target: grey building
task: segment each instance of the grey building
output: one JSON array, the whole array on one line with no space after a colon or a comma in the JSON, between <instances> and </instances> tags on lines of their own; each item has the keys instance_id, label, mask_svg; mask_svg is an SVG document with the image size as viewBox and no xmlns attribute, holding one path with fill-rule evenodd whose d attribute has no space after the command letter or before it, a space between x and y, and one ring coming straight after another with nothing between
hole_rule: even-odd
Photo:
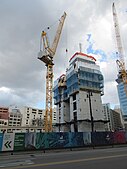
<instances>
[{"instance_id":1,"label":"grey building","mask_svg":"<svg viewBox=\"0 0 127 169\"><path fill-rule=\"evenodd\" d=\"M68 68L66 70L66 74L61 75L55 82L53 92L54 90L54 102L57 108L56 110L57 116L57 124L56 122L57 131L69 131L73 132L94 131L104 131L105 129L104 124L105 120L104 119L103 108L101 98L102 94L103 96L103 91L104 83L103 76L98 65L96 64L96 60L94 57L81 53L76 52L70 59Z\"/></svg>"}]
</instances>

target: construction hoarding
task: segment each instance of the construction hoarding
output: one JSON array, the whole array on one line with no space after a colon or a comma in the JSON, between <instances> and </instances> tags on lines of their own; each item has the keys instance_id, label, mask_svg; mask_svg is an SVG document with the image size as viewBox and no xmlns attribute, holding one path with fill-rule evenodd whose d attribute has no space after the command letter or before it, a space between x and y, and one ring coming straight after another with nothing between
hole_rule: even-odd
<instances>
[{"instance_id":1,"label":"construction hoarding","mask_svg":"<svg viewBox=\"0 0 127 169\"><path fill-rule=\"evenodd\" d=\"M65 148L82 147L93 146L104 145L123 144L127 143L127 133L121 131L119 132L59 132L39 133L3 133L0 134L0 151L16 151L23 150L21 151L28 150L39 150L52 149Z\"/></svg>"}]
</instances>

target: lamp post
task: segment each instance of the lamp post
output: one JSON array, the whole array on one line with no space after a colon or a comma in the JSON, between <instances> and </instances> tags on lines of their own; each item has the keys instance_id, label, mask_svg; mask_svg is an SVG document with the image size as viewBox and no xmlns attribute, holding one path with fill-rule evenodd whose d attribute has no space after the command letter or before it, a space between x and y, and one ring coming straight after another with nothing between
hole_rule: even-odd
<instances>
[{"instance_id":1,"label":"lamp post","mask_svg":"<svg viewBox=\"0 0 127 169\"><path fill-rule=\"evenodd\" d=\"M92 95L93 97L92 92L88 91L88 95L87 96L89 100L89 107L90 111L91 125L91 130L93 133L94 129L94 123L92 111L91 101L91 97Z\"/></svg>"}]
</instances>

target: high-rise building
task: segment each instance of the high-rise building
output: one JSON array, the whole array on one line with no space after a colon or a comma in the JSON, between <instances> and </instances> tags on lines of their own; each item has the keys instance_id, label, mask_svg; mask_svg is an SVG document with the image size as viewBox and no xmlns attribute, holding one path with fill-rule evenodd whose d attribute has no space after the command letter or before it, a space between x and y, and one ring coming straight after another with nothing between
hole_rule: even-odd
<instances>
[{"instance_id":1,"label":"high-rise building","mask_svg":"<svg viewBox=\"0 0 127 169\"><path fill-rule=\"evenodd\" d=\"M124 128L121 127L123 127L121 121L120 113L116 111L111 109L110 111L111 115L112 131L113 130L114 131L118 131Z\"/></svg>"},{"instance_id":2,"label":"high-rise building","mask_svg":"<svg viewBox=\"0 0 127 169\"><path fill-rule=\"evenodd\" d=\"M21 126L22 122L22 115L19 109L17 108L12 109L9 113L9 120L8 125L11 126Z\"/></svg>"},{"instance_id":3,"label":"high-rise building","mask_svg":"<svg viewBox=\"0 0 127 169\"><path fill-rule=\"evenodd\" d=\"M109 122L105 124L105 130L108 131L117 131L122 130L124 129L123 120L121 114L121 110L117 108L116 107L113 111L110 107L110 104L109 103L103 104L103 109L105 120L106 120Z\"/></svg>"},{"instance_id":4,"label":"high-rise building","mask_svg":"<svg viewBox=\"0 0 127 169\"><path fill-rule=\"evenodd\" d=\"M105 120L109 121L106 123L105 124L105 131L112 131L112 124L111 117L110 104L109 103L103 104L103 111Z\"/></svg>"},{"instance_id":5,"label":"high-rise building","mask_svg":"<svg viewBox=\"0 0 127 169\"><path fill-rule=\"evenodd\" d=\"M118 112L120 114L120 118L121 124L122 125L121 128L124 129L125 129L125 123L123 117L122 112L119 106L115 106L114 109L114 111Z\"/></svg>"},{"instance_id":6,"label":"high-rise building","mask_svg":"<svg viewBox=\"0 0 127 169\"><path fill-rule=\"evenodd\" d=\"M9 130L8 128L7 131L8 132L20 132L21 130L22 129L17 129L15 128L21 126L22 122L22 115L20 111L20 109L15 106L16 107L11 108L13 107L9 107L9 115L8 122L8 126L10 126ZM15 126L13 127L11 129L11 126Z\"/></svg>"},{"instance_id":7,"label":"high-rise building","mask_svg":"<svg viewBox=\"0 0 127 169\"><path fill-rule=\"evenodd\" d=\"M118 83L117 87L119 99L120 105L120 109L121 109L124 122L125 127L127 130L127 98L124 87L122 80L118 77L116 80L117 84Z\"/></svg>"},{"instance_id":8,"label":"high-rise building","mask_svg":"<svg viewBox=\"0 0 127 169\"><path fill-rule=\"evenodd\" d=\"M0 128L0 132L35 132L44 132L44 125L45 115L45 111L44 109L40 109L26 106L21 106L21 107L13 105L12 105L8 107L0 107L0 126L3 126ZM52 122L53 124L53 131L55 131L54 128L54 124L56 124L56 108L53 108Z\"/></svg>"},{"instance_id":9,"label":"high-rise building","mask_svg":"<svg viewBox=\"0 0 127 169\"><path fill-rule=\"evenodd\" d=\"M66 71L66 74L61 75L55 82L54 85L54 102L57 107L57 124L56 122L57 131L70 131L74 132L91 131L104 131L105 129L104 123L105 121L103 112L103 108L102 104L101 97L103 94L103 86L104 88L103 81L103 76L98 65L96 64L96 60L94 57L81 53L76 52L71 58L69 62L69 66Z\"/></svg>"},{"instance_id":10,"label":"high-rise building","mask_svg":"<svg viewBox=\"0 0 127 169\"><path fill-rule=\"evenodd\" d=\"M40 109L38 109L30 107L25 106L21 108L20 109L22 116L22 126L43 126L44 116L44 110Z\"/></svg>"},{"instance_id":11,"label":"high-rise building","mask_svg":"<svg viewBox=\"0 0 127 169\"><path fill-rule=\"evenodd\" d=\"M119 82L117 86L119 99L120 103L120 107L122 111L123 115L123 116L127 116L127 97L125 92L123 83L121 82L120 84Z\"/></svg>"}]
</instances>

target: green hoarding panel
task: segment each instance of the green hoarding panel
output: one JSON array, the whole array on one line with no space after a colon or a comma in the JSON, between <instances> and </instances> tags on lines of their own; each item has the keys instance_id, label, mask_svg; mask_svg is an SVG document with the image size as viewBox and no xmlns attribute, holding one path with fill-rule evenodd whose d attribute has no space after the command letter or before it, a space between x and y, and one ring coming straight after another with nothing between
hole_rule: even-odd
<instances>
[{"instance_id":1,"label":"green hoarding panel","mask_svg":"<svg viewBox=\"0 0 127 169\"><path fill-rule=\"evenodd\" d=\"M46 137L45 139L46 134L44 133L37 133L36 136L36 145L35 143L36 149L42 149L46 148L45 143ZM49 148L49 147L48 146L48 148Z\"/></svg>"},{"instance_id":2,"label":"green hoarding panel","mask_svg":"<svg viewBox=\"0 0 127 169\"><path fill-rule=\"evenodd\" d=\"M14 150L24 150L25 148L25 133L16 133L15 135L14 146Z\"/></svg>"}]
</instances>

